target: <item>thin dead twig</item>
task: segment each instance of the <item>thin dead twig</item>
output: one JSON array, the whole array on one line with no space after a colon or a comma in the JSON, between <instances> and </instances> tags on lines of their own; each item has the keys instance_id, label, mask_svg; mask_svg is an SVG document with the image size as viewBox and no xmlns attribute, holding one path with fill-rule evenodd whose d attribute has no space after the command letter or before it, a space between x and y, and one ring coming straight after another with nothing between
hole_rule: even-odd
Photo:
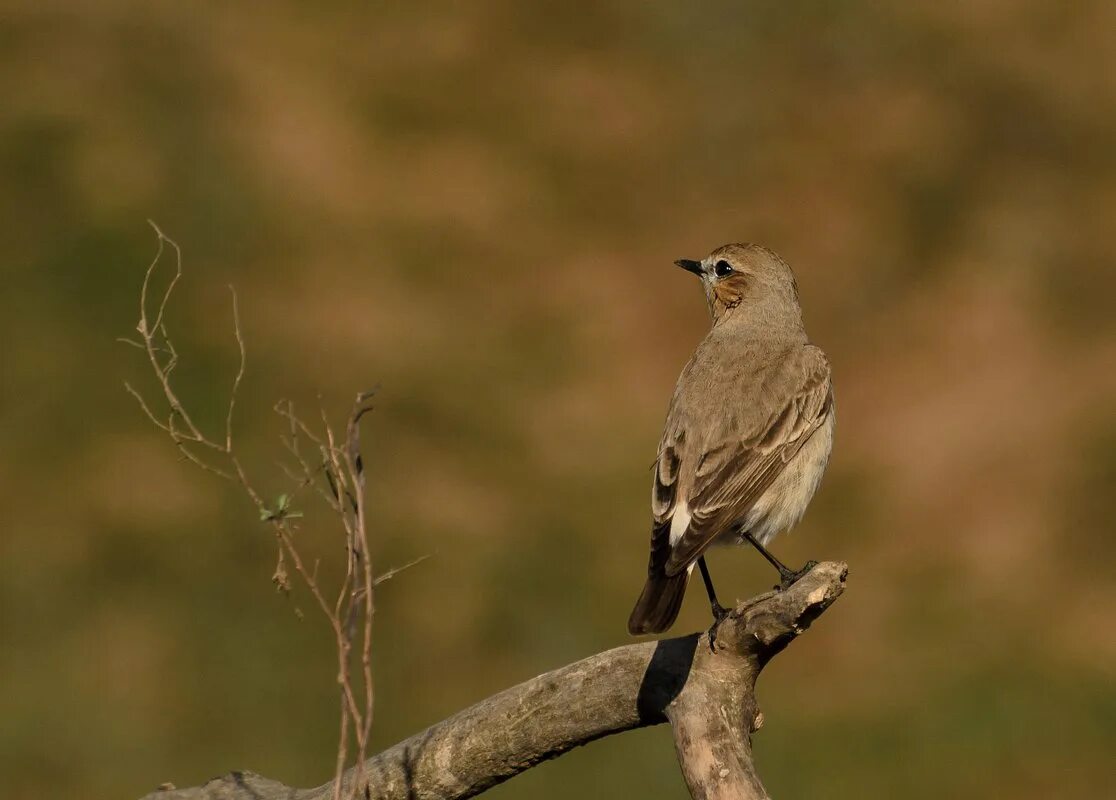
<instances>
[{"instance_id":1,"label":"thin dead twig","mask_svg":"<svg viewBox=\"0 0 1116 800\"><path fill-rule=\"evenodd\" d=\"M234 417L247 363L247 350L241 324L238 294L230 284L232 325L238 352L238 364L229 395L221 440L207 436L193 420L170 380L180 358L166 327L166 315L175 290L183 276L182 251L153 221L148 221L157 236L157 252L145 271L140 291L137 330L140 340L122 337L121 342L144 351L157 382L166 413L165 421L143 394L130 383L124 385L153 425L170 438L183 457L202 469L239 485L271 528L278 544L274 582L283 591L291 590L287 564L291 565L333 631L337 654L340 715L337 763L333 797L340 800L346 784L357 797L365 783L362 771L369 744L375 698L371 657L375 586L426 558L421 558L376 577L372 571L366 510L364 465L360 447L359 424L371 407L372 392L360 393L346 424L344 444L338 441L323 407L320 411L321 431L316 431L298 417L290 400L277 403L274 410L287 422L288 435L279 437L286 450L293 455L301 472L279 465L294 485L293 494L311 486L341 522L346 548L346 569L332 601L319 580L317 558L311 570L295 543L295 519L303 514L290 508L290 495L282 494L272 508L253 484L234 446ZM153 319L149 313L156 274L168 248L174 252L173 273L158 299ZM356 745L355 769L357 780L343 784L351 737ZM317 466L306 459L300 445L303 438L318 450ZM195 447L209 452L222 463L219 467L193 451ZM360 667L354 670L353 650L360 638Z\"/></svg>"},{"instance_id":2,"label":"thin dead twig","mask_svg":"<svg viewBox=\"0 0 1116 800\"><path fill-rule=\"evenodd\" d=\"M400 566L391 568L377 577L373 581L373 586L377 587L381 584L386 582L401 573L421 563L431 557L431 554L425 554L417 558Z\"/></svg>"}]
</instances>

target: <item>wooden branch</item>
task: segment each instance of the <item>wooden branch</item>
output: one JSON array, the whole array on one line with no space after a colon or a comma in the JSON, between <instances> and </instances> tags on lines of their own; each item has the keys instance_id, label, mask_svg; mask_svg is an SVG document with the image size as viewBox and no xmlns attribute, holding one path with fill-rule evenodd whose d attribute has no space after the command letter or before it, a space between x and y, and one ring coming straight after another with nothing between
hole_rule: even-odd
<instances>
[{"instance_id":1,"label":"wooden branch","mask_svg":"<svg viewBox=\"0 0 1116 800\"><path fill-rule=\"evenodd\" d=\"M541 762L607 735L669 721L683 774L692 796L700 800L750 800L768 797L752 763L751 735L763 722L754 695L755 680L769 660L806 629L843 591L847 568L842 562L823 562L786 590L766 593L738 605L718 628L713 651L707 633L619 647L542 675L490 697L367 760L363 766L369 800L454 799L473 796ZM234 772L193 789L159 789L142 800L321 800L331 795L333 783L301 791L248 772Z\"/></svg>"}]
</instances>

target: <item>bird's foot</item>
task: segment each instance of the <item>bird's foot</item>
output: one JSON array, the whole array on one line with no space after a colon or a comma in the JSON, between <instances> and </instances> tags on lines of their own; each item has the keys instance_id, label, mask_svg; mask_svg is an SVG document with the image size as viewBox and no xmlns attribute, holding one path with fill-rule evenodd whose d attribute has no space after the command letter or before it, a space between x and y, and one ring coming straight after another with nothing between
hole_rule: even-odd
<instances>
[{"instance_id":1,"label":"bird's foot","mask_svg":"<svg viewBox=\"0 0 1116 800\"><path fill-rule=\"evenodd\" d=\"M717 632L720 625L729 615L730 610L714 602L711 607L714 618L714 621L708 630L709 645L712 652L716 653L716 644Z\"/></svg>"},{"instance_id":2,"label":"bird's foot","mask_svg":"<svg viewBox=\"0 0 1116 800\"><path fill-rule=\"evenodd\" d=\"M777 590L786 590L814 568L819 563L814 560L809 560L803 567L796 571L793 571L783 566L779 569L781 581L779 585L773 588Z\"/></svg>"}]
</instances>

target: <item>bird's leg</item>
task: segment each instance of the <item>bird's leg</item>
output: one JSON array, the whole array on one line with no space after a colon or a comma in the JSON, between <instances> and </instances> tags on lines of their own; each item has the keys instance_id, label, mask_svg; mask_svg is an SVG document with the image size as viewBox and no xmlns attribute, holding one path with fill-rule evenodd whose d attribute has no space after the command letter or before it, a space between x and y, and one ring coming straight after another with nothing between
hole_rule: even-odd
<instances>
[{"instance_id":1,"label":"bird's leg","mask_svg":"<svg viewBox=\"0 0 1116 800\"><path fill-rule=\"evenodd\" d=\"M720 605L717 599L710 575L703 555L698 560L698 564L708 597L711 605L711 609L714 619L718 622L722 619L729 613L728 609Z\"/></svg>"},{"instance_id":2,"label":"bird's leg","mask_svg":"<svg viewBox=\"0 0 1116 800\"><path fill-rule=\"evenodd\" d=\"M744 532L743 537L771 564L778 570L781 579L778 588L785 589L793 584L817 565L817 561L809 561L800 569L796 571L789 568L780 561L772 554L749 532Z\"/></svg>"},{"instance_id":3,"label":"bird's leg","mask_svg":"<svg viewBox=\"0 0 1116 800\"><path fill-rule=\"evenodd\" d=\"M722 621L729 615L729 609L721 606L717 599L713 585L704 557L700 556L697 561L711 606L711 612L715 620L709 630L710 649L715 651L717 629Z\"/></svg>"}]
</instances>

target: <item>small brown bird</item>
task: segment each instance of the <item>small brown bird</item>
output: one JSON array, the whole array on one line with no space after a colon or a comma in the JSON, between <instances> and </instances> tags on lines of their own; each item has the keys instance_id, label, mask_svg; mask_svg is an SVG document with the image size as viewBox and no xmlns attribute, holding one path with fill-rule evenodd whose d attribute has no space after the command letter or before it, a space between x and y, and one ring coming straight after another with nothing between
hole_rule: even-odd
<instances>
[{"instance_id":1,"label":"small brown bird","mask_svg":"<svg viewBox=\"0 0 1116 800\"><path fill-rule=\"evenodd\" d=\"M700 569L716 624L728 613L718 602L703 555L712 544L751 544L780 571L782 587L788 586L814 564L792 572L764 547L780 532L797 524L818 487L831 451L835 418L829 363L823 351L809 342L802 321L796 282L788 265L772 251L753 244L731 244L718 248L702 261L680 260L674 263L700 277L712 316L712 328L681 372L674 392L658 451L653 485L651 546L647 581L627 624L632 634L659 633L670 627L678 615L689 577L696 563Z\"/></svg>"}]
</instances>

